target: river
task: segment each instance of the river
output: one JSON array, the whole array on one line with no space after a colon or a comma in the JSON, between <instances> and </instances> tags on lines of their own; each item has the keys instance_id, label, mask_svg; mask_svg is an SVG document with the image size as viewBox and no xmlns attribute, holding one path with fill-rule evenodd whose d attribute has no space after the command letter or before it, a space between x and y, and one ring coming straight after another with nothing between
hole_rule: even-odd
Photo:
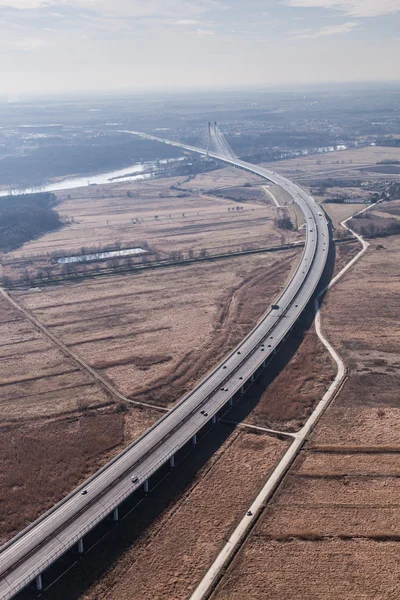
<instances>
[{"instance_id":1,"label":"river","mask_svg":"<svg viewBox=\"0 0 400 600\"><path fill-rule=\"evenodd\" d=\"M41 192L50 192L66 190L91 185L96 185L129 181L148 179L152 177L152 173L142 173L157 165L156 161L142 163L137 163L119 170L109 171L94 175L74 177L66 177L57 182L49 183L43 185L24 188L19 187L0 190L0 196L4 196L12 194L27 194ZM158 164L165 164L182 160L184 158L178 158L160 160Z\"/></svg>"}]
</instances>

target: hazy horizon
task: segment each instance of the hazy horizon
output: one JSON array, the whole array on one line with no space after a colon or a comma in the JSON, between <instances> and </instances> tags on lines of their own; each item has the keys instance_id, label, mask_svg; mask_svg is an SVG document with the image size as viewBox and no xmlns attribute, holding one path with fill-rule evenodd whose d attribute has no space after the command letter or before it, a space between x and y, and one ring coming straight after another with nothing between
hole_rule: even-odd
<instances>
[{"instance_id":1,"label":"hazy horizon","mask_svg":"<svg viewBox=\"0 0 400 600\"><path fill-rule=\"evenodd\" d=\"M0 0L0 43L2 94L10 99L20 95L52 94L135 93L170 90L181 91L235 89L357 82L362 84L400 82L400 76L397 60L400 49L400 0L251 0L245 5L238 0L150 0L91 0Z\"/></svg>"},{"instance_id":2,"label":"hazy horizon","mask_svg":"<svg viewBox=\"0 0 400 600\"><path fill-rule=\"evenodd\" d=\"M201 94L206 97L220 94L237 95L249 93L268 94L277 94L328 93L337 90L348 93L384 89L400 93L400 79L391 81L364 81L352 82L348 81L326 82L303 82L288 84L263 85L251 84L236 87L232 86L206 87L202 86L180 87L169 89L167 87L141 88L136 89L100 88L89 90L70 89L62 91L52 90L39 90L31 91L27 90L14 95L5 95L0 91L0 104L17 102L56 101L66 100L71 102L78 101L107 101L113 99L136 98L145 98L158 100L161 93L165 99L182 98L186 97L190 99L197 94Z\"/></svg>"}]
</instances>

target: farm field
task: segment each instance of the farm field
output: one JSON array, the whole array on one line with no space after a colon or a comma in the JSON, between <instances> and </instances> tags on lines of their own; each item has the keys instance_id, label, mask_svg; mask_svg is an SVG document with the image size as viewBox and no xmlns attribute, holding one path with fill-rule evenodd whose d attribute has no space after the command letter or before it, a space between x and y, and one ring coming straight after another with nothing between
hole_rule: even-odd
<instances>
[{"instance_id":1,"label":"farm field","mask_svg":"<svg viewBox=\"0 0 400 600\"><path fill-rule=\"evenodd\" d=\"M313 155L304 156L293 159L289 159L271 163L267 163L269 167L293 179L314 177L321 174L333 177L340 177L345 173L350 176L361 179L366 179L366 174L365 167L368 165L375 167L376 163L385 160L400 160L400 148L396 148L373 146L367 147L350 149ZM367 173L373 177L382 177L383 173Z\"/></svg>"},{"instance_id":2,"label":"farm field","mask_svg":"<svg viewBox=\"0 0 400 600\"><path fill-rule=\"evenodd\" d=\"M127 412L120 411L118 405L84 372L32 326L4 298L0 296L1 333L0 360L2 376L0 380L0 405L1 423L0 452L2 467L0 480L2 492L1 497L0 541L3 542L45 511L151 425L159 416L158 412L149 410L145 412L132 406Z\"/></svg>"},{"instance_id":3,"label":"farm field","mask_svg":"<svg viewBox=\"0 0 400 600\"><path fill-rule=\"evenodd\" d=\"M397 516L398 474L395 460L398 452L399 330L396 325L399 285L396 268L400 243L396 237L374 240L367 254L328 295L322 312L323 328L348 365L350 375L340 395L323 418L284 483L216 590L214 598L262 598L267 586L273 600L282 600L295 592L299 600L318 597L336 600L341 597L392 598L379 595L384 583L391 595L398 591L392 575L398 533L391 519ZM287 249L274 254L255 255L86 280L79 283L14 290L11 295L76 354L129 399L168 409L249 332L283 288L301 252ZM2 483L9 490L4 502L3 540L27 524L139 435L161 415L156 410L122 405L5 303L3 362L8 376L1 383L4 393L0 408L6 416L2 453L7 468ZM32 256L59 249L74 251L115 241L149 246L166 257L172 251L238 249L247 244L276 245L301 239L300 233L276 229L277 207L261 192L259 179L232 169L220 169L182 183L178 178L75 189L59 205L60 212L76 220L70 226L25 245L15 256ZM287 447L287 442L238 427L190 485L101 578L81 596L88 599L144 597L151 588L152 599L186 598L205 571ZM272 382L261 377L248 393L253 405L246 418L247 423L287 431L298 431L336 373L331 360L311 328L307 331L287 365ZM360 250L358 243L336 245L336 271ZM331 212L334 225L363 206L341 206ZM318 565L318 579L306 574L304 565ZM370 567L375 563L390 571L386 579ZM349 581L344 581L340 562L345 555ZM75 582L64 581L67 599ZM223 197L234 189L237 199ZM28 452L30 459L22 463L19 457Z\"/></svg>"},{"instance_id":4,"label":"farm field","mask_svg":"<svg viewBox=\"0 0 400 600\"><path fill-rule=\"evenodd\" d=\"M284 285L298 259L299 251L284 251L277 254L257 255L123 276L104 277L100 282L89 279L80 283L14 291L13 297L78 356L93 367L123 394L138 401L144 400L160 407L170 407L255 325ZM0 412L2 419L2 437L0 455L3 460L0 541L4 541L37 517L143 432L161 416L159 411L121 403L75 361L43 334L1 296L1 346ZM301 234L277 230L274 224L276 210L257 186L258 178L229 167L198 176L179 187L177 178L87 187L60 193L59 212L75 220L70 226L39 238L7 256L17 258L23 254L34 262L36 255L58 249L80 251L80 247L120 241L147 241L166 254L172 249L194 247L240 249L244 244L269 245L301 239ZM246 196L246 204L206 194L207 190L230 186ZM22 461L19 457L29 455L29 460Z\"/></svg>"},{"instance_id":5,"label":"farm field","mask_svg":"<svg viewBox=\"0 0 400 600\"><path fill-rule=\"evenodd\" d=\"M400 218L400 201L392 201L389 206L387 203L384 208L385 213L388 213L396 217L397 219Z\"/></svg>"},{"instance_id":6,"label":"farm field","mask_svg":"<svg viewBox=\"0 0 400 600\"><path fill-rule=\"evenodd\" d=\"M82 248L94 248L117 242L133 247L145 244L162 256L167 256L172 252L197 252L205 247L209 253L241 249L244 245L271 246L301 239L300 233L275 228L276 209L271 199L260 203L258 183L262 182L260 177L231 168L225 168L206 174L198 175L189 181L176 177L134 182L127 182L85 187L57 193L59 202L57 209L62 216L74 220L71 224L27 244L7 256L15 259L60 251L73 254L80 253ZM227 199L218 195L213 195L213 191L227 186L245 190L248 199L244 202ZM243 188L244 184L255 184L252 202L252 188Z\"/></svg>"},{"instance_id":7,"label":"farm field","mask_svg":"<svg viewBox=\"0 0 400 600\"><path fill-rule=\"evenodd\" d=\"M210 269L205 263L132 276L116 277L32 291L20 291L12 295L70 348L103 375L124 394L138 400L145 400L161 406L170 406L177 400L256 324L284 283L297 259L296 252L282 252L278 259L271 255L259 255L221 261ZM1 351L2 377L0 382L2 426L1 458L5 467L2 474L2 519L0 523L0 539L5 540L42 513L143 432L161 416L159 411L126 405L117 400L76 363L26 320L24 316L1 297ZM21 461L19 457L28 455L30 459Z\"/></svg>"},{"instance_id":8,"label":"farm field","mask_svg":"<svg viewBox=\"0 0 400 600\"><path fill-rule=\"evenodd\" d=\"M205 465L182 496L153 523L150 528L137 539L114 564L109 565L102 577L80 596L86 600L103 599L128 600L148 598L155 600L183 600L188 598L195 585L220 549L235 523L242 517L249 504L287 447L287 442L262 434L236 429ZM68 598L73 595L75 588L74 582L64 581L61 590L61 598ZM99 550L106 554L106 543Z\"/></svg>"},{"instance_id":9,"label":"farm field","mask_svg":"<svg viewBox=\"0 0 400 600\"><path fill-rule=\"evenodd\" d=\"M300 429L329 386L335 375L334 364L311 326L306 331L292 357L282 369L275 373L274 363L262 373L248 392L249 402L253 408L245 418L245 422L254 425L289 432L295 432ZM244 411L249 412L242 402L232 412L232 419L242 420ZM271 368L275 375L271 382ZM289 347L283 354L291 351Z\"/></svg>"},{"instance_id":10,"label":"farm field","mask_svg":"<svg viewBox=\"0 0 400 600\"><path fill-rule=\"evenodd\" d=\"M296 251L287 251L272 255L258 255L229 259L210 265L202 263L119 277L112 277L35 291L18 291L13 295L84 361L100 372L123 394L134 400L142 400L163 406L170 406L247 334L268 308L285 283L297 256Z\"/></svg>"},{"instance_id":11,"label":"farm field","mask_svg":"<svg viewBox=\"0 0 400 600\"><path fill-rule=\"evenodd\" d=\"M399 236L374 241L367 253L328 294L322 310L323 330L348 365L348 377L340 394L325 414L285 480L233 562L212 596L213 600L252 598L265 598L265 588L271 600L280 600L295 595L298 599L320 598L335 600L339 598L396 599L400 592L397 572L399 529L399 466L398 457L400 450L399 360L400 334L397 317L400 291L397 266L400 249Z\"/></svg>"},{"instance_id":12,"label":"farm field","mask_svg":"<svg viewBox=\"0 0 400 600\"><path fill-rule=\"evenodd\" d=\"M325 211L332 220L332 224L336 231L340 231L345 232L346 230L341 226L341 222L351 217L358 212L366 208L369 204L361 204L357 205L351 204L342 204L326 203L323 207ZM347 225L351 227L348 222Z\"/></svg>"}]
</instances>

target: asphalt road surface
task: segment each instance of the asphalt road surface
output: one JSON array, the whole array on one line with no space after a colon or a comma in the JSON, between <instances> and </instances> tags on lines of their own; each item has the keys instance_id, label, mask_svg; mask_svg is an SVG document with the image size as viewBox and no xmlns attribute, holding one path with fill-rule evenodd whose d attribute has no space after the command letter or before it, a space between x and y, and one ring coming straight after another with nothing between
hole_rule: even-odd
<instances>
[{"instance_id":1,"label":"asphalt road surface","mask_svg":"<svg viewBox=\"0 0 400 600\"><path fill-rule=\"evenodd\" d=\"M276 303L280 309L272 309L258 325L228 357L191 392L184 397L176 406L124 451L49 511L0 548L0 598L5 599L11 598L32 581L60 556L73 546L136 489L140 486L184 445L192 439L213 416L235 395L276 349L288 333L309 301L319 281L325 266L329 247L329 236L327 223L321 209L304 189L282 176L262 167L246 163L238 159L225 157L210 153L211 157L259 175L286 189L303 212L306 224L306 242L297 269ZM168 143L205 155L206 151L173 142ZM140 134L146 137L167 143L166 140ZM82 489L88 490L85 496L81 494Z\"/></svg>"}]
</instances>

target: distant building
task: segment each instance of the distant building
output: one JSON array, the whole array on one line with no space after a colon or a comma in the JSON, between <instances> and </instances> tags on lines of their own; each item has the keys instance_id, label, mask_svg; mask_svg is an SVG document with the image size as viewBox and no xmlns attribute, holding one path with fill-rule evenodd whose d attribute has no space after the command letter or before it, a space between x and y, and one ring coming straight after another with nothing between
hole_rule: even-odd
<instances>
[{"instance_id":1,"label":"distant building","mask_svg":"<svg viewBox=\"0 0 400 600\"><path fill-rule=\"evenodd\" d=\"M42 134L59 133L63 131L64 126L61 124L50 124L46 125L22 125L18 127L18 132L24 134Z\"/></svg>"}]
</instances>

